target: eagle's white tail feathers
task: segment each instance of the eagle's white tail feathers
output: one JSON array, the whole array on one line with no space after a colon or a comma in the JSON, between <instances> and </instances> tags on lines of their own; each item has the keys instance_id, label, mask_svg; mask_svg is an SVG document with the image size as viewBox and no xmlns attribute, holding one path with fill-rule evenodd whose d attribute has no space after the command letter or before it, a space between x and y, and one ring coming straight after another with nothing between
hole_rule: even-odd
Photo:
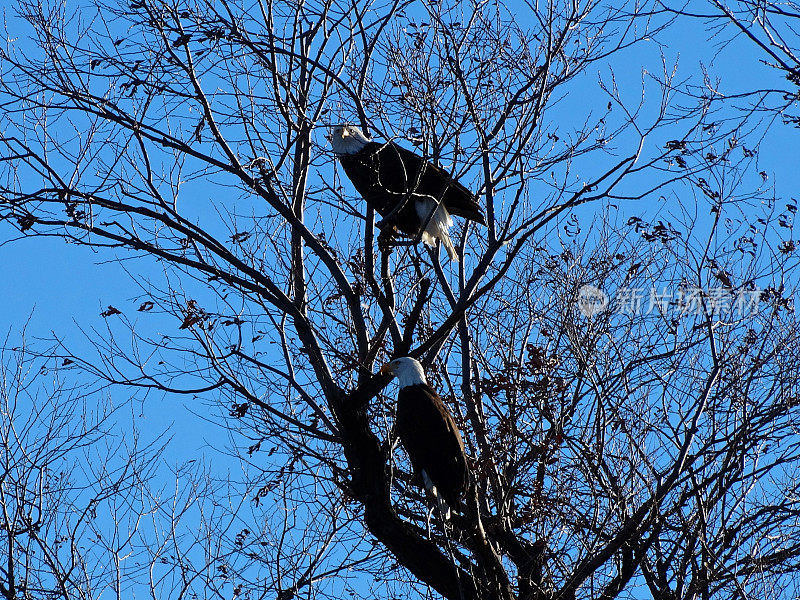
<instances>
[{"instance_id":1,"label":"eagle's white tail feathers","mask_svg":"<svg viewBox=\"0 0 800 600\"><path fill-rule=\"evenodd\" d=\"M425 486L429 493L433 496L437 503L440 514L444 520L449 520L451 516L451 512L450 508L444 500L438 493L438 490L429 477L425 470L421 470L421 475Z\"/></svg>"},{"instance_id":2,"label":"eagle's white tail feathers","mask_svg":"<svg viewBox=\"0 0 800 600\"><path fill-rule=\"evenodd\" d=\"M449 229L453 224L452 218L446 209L442 204L437 204L433 199L426 199L417 202L416 207L418 215L423 222L428 221L425 231L423 231L421 239L427 245L435 248L437 240L441 240L442 244L446 251L450 260L454 262L458 262L458 256L455 248L449 235ZM432 217L427 221L434 207L437 207Z\"/></svg>"}]
</instances>

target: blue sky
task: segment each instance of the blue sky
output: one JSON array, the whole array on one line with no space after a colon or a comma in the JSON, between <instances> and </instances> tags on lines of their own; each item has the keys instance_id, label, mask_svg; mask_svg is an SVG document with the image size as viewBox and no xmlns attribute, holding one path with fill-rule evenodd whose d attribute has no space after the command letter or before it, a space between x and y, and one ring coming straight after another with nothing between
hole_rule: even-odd
<instances>
[{"instance_id":1,"label":"blue sky","mask_svg":"<svg viewBox=\"0 0 800 600\"><path fill-rule=\"evenodd\" d=\"M51 331L69 338L74 334L74 321L85 327L104 325L100 313L110 304L127 313L135 311L140 290L114 261L111 253L98 253L54 239L27 239L19 241L5 241L13 232L4 231L4 242L0 247L0 262L5 276L0 281L0 292L6 300L5 309L0 316L0 330L16 329L30 317L28 332L36 336L47 336ZM564 119L567 124L577 115L602 114L607 99L596 86L599 78L607 82L612 68L624 97L637 101L644 81L650 95L656 86L649 82L646 72L660 74L662 54L669 69L677 65L677 81L697 80L702 65L721 80L721 89L732 94L747 90L757 81L758 87L783 86L785 81L778 72L763 65L753 46L741 38L723 49L716 57L718 40L709 40L703 21L684 21L672 30L668 45L644 44L616 55L605 66L601 63L581 77L577 86L573 85L569 94L547 115L550 120ZM777 125L768 129L760 148L759 169L765 170L776 187L777 197L790 197L797 160L792 149L796 140L796 129ZM218 200L213 189L201 184L182 190L182 197L199 206ZM637 206L630 203L619 208L628 214L646 214L653 205ZM214 212L201 210L197 212L203 219L213 219ZM22 28L17 43L23 47L26 43ZM317 144L327 144L319 134Z\"/></svg>"},{"instance_id":2,"label":"blue sky","mask_svg":"<svg viewBox=\"0 0 800 600\"><path fill-rule=\"evenodd\" d=\"M130 319L145 318L135 310L140 304L141 291L114 259L114 253L94 251L55 239L36 238L5 242L0 247L0 260L3 276L0 280L0 293L5 300L4 309L0 315L0 331L18 332L25 323L28 339L61 337L78 350L88 347L82 333L106 328L106 319L99 315L109 304L119 309ZM722 89L731 94L746 90L756 81L762 87L783 85L784 81L778 72L765 67L751 45L741 38L719 51L718 40L709 40L703 21L685 21L673 28L667 43L646 43L613 56L608 63L598 63L570 87L570 93L546 116L552 121L563 119L566 126L576 119L602 115L608 98L598 90L598 79L609 81L612 69L624 97L637 101L644 85L649 96L656 90L647 73L662 74L662 57L670 71L677 64L676 81L699 81L701 66L720 79ZM176 462L193 455L209 444L216 446L227 443L227 435L222 429L195 415L197 407L194 400L151 394L142 407L141 418L151 427L169 427L174 440L171 452ZM765 170L776 187L778 197L791 196L796 166L796 129L777 124L768 130L762 143L758 169ZM661 201L649 200L645 203L621 205L619 209L623 215L669 214L671 203L681 200L673 196ZM189 185L182 192L183 199L201 206L218 200L218 191L203 185ZM214 211L198 210L199 219L214 220ZM16 43L24 47L27 43L23 27ZM138 261L124 265L139 269L149 263ZM145 277L161 277L155 269L151 274L136 272ZM118 388L112 394L129 395ZM586 214L594 213L594 207L587 207ZM319 134L318 144L327 144Z\"/></svg>"},{"instance_id":3,"label":"blue sky","mask_svg":"<svg viewBox=\"0 0 800 600\"><path fill-rule=\"evenodd\" d=\"M4 309L0 315L0 331L18 331L24 323L30 338L46 338L55 333L81 348L81 330L104 329L106 320L99 314L111 304L132 319L137 317L140 289L114 260L114 253L98 253L54 239L36 239L4 242L0 247L0 262L3 266L3 276L0 280L0 293L5 300ZM764 66L751 45L741 38L719 51L716 41L709 40L703 22L695 19L673 28L667 44L643 44L614 56L607 64L599 63L570 88L570 93L547 115L550 120L564 119L566 125L578 115L582 118L591 113L601 115L607 100L598 90L597 79L608 81L612 68L623 96L637 101L644 81L648 95L656 89L645 72L660 74L663 56L669 70L677 64L677 81L698 80L701 66L720 79L722 89L730 93L746 90L755 82L764 87L785 83L779 73ZM796 130L777 124L768 130L762 144L758 168L765 170L779 197L791 196L797 159L795 152ZM176 455L195 450L205 443L196 436L183 434L194 431L201 421L174 406L171 414L181 414L173 429ZM646 215L654 211L669 212L669 204L680 199L672 197L663 202L649 201L644 205L625 204L619 208L625 214ZM197 185L182 191L183 197L200 206L218 199L207 186ZM144 414L160 423L165 423L164 402L168 406L181 400L166 398L151 402ZM216 437L220 432L215 428L202 425L204 436ZM214 219L213 211L197 211L203 219ZM26 41L23 27L16 42L24 48ZM145 263L137 262L135 268L139 269ZM318 144L326 143L320 134ZM160 277L156 270L151 276Z\"/></svg>"},{"instance_id":4,"label":"blue sky","mask_svg":"<svg viewBox=\"0 0 800 600\"><path fill-rule=\"evenodd\" d=\"M94 328L103 331L107 321L99 314L111 304L131 320L148 318L135 310L140 304L141 289L126 273L123 266L139 269L144 265L153 272L137 272L138 276L157 278L162 276L153 265L143 261L118 264L113 253L99 253L55 239L34 238L0 244L0 294L5 300L0 319L0 331L12 331L11 340L15 340L24 324L29 339L45 340L53 335L66 339L77 351L91 347L83 336ZM658 74L662 71L662 51L669 70L677 63L677 81L690 80L699 82L701 64L720 79L722 88L730 94L749 89L756 82L763 87L785 83L778 73L764 66L750 44L739 40L721 50L709 39L701 21L684 21L683 25L673 29L667 45L642 45L613 57L609 65L599 64L572 86L570 93L547 117L551 120L583 118L590 112L601 116L607 100L597 87L598 78L607 81L612 67L624 97L638 99L643 80L650 95L654 89L643 70ZM141 404L138 426L154 436L167 429L173 438L167 456L168 461L179 463L230 443L227 432L213 422L218 416L203 411L215 411L208 404L186 397L175 397L152 393ZM780 198L787 198L794 193L797 164L797 131L776 123L766 133L761 143L761 154L749 185L760 185L756 171L764 170ZM644 204L619 206L623 215L666 216L680 197L673 195L660 202L655 199ZM199 205L219 200L218 191L202 185L189 186L181 193ZM116 387L109 392L124 400L131 396L128 391ZM197 215L204 220L213 220L214 212L200 210ZM234 465L218 454L218 465ZM0 229L3 239L11 233L6 229ZM319 135L318 144L326 143ZM152 327L156 333L160 324Z\"/></svg>"}]
</instances>

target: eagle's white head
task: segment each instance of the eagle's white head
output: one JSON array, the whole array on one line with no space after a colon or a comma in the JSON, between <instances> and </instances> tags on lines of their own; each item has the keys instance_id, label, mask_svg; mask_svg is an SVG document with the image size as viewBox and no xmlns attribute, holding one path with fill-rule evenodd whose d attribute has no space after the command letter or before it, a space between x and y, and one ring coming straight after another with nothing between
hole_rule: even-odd
<instances>
[{"instance_id":1,"label":"eagle's white head","mask_svg":"<svg viewBox=\"0 0 800 600\"><path fill-rule=\"evenodd\" d=\"M365 136L363 132L355 125L337 125L332 128L331 142L334 153L341 155L355 154L364 148L371 140Z\"/></svg>"},{"instance_id":2,"label":"eagle's white head","mask_svg":"<svg viewBox=\"0 0 800 600\"><path fill-rule=\"evenodd\" d=\"M393 360L387 364L383 365L379 372L381 374L390 374L395 377L397 377L400 388L421 384L428 384L422 366L417 360L410 357L402 357Z\"/></svg>"}]
</instances>

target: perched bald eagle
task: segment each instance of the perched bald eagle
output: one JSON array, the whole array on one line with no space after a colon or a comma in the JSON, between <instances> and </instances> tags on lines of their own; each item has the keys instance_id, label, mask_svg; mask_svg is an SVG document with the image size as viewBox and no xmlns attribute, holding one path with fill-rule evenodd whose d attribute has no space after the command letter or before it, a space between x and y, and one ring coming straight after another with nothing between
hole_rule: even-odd
<instances>
[{"instance_id":1,"label":"perched bald eagle","mask_svg":"<svg viewBox=\"0 0 800 600\"><path fill-rule=\"evenodd\" d=\"M428 491L437 501L445 519L450 518L450 509L458 509L469 484L469 474L462 437L454 420L438 395L428 384L421 364L413 358L402 357L385 364L380 370L380 374L390 374L398 378L400 388L397 401L396 428L400 439L409 457L415 473L419 475Z\"/></svg>"},{"instance_id":2,"label":"perched bald eagle","mask_svg":"<svg viewBox=\"0 0 800 600\"><path fill-rule=\"evenodd\" d=\"M422 241L433 248L440 239L451 260L459 260L447 230L452 224L451 214L485 225L485 219L474 195L447 172L393 142L379 143L369 140L357 126L341 125L333 128L331 140L332 147L347 175L363 199L386 219L386 223L407 236L417 237L423 225L427 224L421 235Z\"/></svg>"}]
</instances>

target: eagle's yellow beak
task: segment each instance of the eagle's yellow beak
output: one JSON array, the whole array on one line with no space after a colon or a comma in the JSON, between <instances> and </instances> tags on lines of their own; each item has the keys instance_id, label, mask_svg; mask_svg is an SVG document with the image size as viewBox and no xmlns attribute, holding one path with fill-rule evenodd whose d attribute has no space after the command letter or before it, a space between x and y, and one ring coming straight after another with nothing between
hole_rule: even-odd
<instances>
[{"instance_id":1,"label":"eagle's yellow beak","mask_svg":"<svg viewBox=\"0 0 800 600\"><path fill-rule=\"evenodd\" d=\"M344 138L349 136L350 135L348 129L344 128L343 128L341 133L341 137Z\"/></svg>"},{"instance_id":2,"label":"eagle's yellow beak","mask_svg":"<svg viewBox=\"0 0 800 600\"><path fill-rule=\"evenodd\" d=\"M393 372L393 367L391 362L385 364L380 368L379 373L381 375L392 374Z\"/></svg>"}]
</instances>

